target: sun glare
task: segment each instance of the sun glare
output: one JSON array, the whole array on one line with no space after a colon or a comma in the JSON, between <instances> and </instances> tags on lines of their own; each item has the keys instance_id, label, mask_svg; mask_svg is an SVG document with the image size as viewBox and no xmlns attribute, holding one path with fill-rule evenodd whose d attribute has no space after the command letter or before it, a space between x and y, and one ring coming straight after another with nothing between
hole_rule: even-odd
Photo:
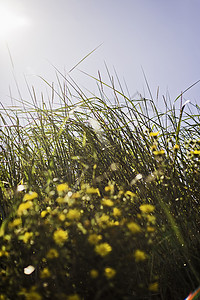
<instances>
[{"instance_id":1,"label":"sun glare","mask_svg":"<svg viewBox=\"0 0 200 300\"><path fill-rule=\"evenodd\" d=\"M18 13L8 9L0 6L0 36L5 38L14 33L18 30L23 28L29 25L29 19L22 15L18 14Z\"/></svg>"}]
</instances>

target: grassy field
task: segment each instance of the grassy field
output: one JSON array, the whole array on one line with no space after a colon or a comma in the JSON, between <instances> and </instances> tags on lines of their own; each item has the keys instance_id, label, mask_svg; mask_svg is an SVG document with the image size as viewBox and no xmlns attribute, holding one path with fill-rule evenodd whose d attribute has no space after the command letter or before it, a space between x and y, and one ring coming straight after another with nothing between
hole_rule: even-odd
<instances>
[{"instance_id":1,"label":"grassy field","mask_svg":"<svg viewBox=\"0 0 200 300\"><path fill-rule=\"evenodd\" d=\"M164 99L165 108L164 112L159 112L150 92L150 99L140 97L133 99L125 93L119 81L117 89L110 74L110 84L103 83L100 79L95 79L99 89L99 96L93 95L88 96L72 81L58 73L58 89L46 82L51 91L51 99L47 101L43 95L41 102L36 98L34 90L30 93L33 102L20 101L21 108L1 108L0 147L0 181L1 193L0 201L1 217L0 240L0 299L26 299L30 300L51 299L85 300L110 299L153 299L173 300L183 299L200 284L200 237L199 233L200 223L199 211L200 189L200 108L183 101L184 93L178 96L174 103L170 103ZM59 100L59 105L54 105L55 99ZM112 92L110 97L106 96L108 91Z\"/></svg>"}]
</instances>

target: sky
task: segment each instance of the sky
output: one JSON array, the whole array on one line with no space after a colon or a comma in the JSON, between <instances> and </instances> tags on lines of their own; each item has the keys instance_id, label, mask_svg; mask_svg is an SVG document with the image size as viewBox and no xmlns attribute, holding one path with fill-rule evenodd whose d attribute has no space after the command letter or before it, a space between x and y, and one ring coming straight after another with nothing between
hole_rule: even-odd
<instances>
[{"instance_id":1,"label":"sky","mask_svg":"<svg viewBox=\"0 0 200 300\"><path fill-rule=\"evenodd\" d=\"M49 82L56 82L55 67L63 74L67 74L75 65L95 48L102 45L78 65L74 70L69 73L80 87L96 92L96 82L79 70L83 71L97 78L99 70L103 81L110 83L106 72L105 63L113 76L115 68L121 83L126 82L130 95L137 98L136 93L148 98L149 96L143 73L144 71L154 99L157 97L157 91L159 86L158 106L163 103L162 95L170 97L172 103L179 94L200 79L200 20L199 16L200 8L200 0L100 0L0 0L0 102L7 106L11 105L10 90L13 98L19 99L20 95L16 86L16 81L23 99L30 101L30 97L27 87L26 82L36 90L36 94L39 99L41 92L48 93L47 86L41 78L42 77ZM189 105L200 104L200 82L184 94L183 99L192 101Z\"/></svg>"}]
</instances>

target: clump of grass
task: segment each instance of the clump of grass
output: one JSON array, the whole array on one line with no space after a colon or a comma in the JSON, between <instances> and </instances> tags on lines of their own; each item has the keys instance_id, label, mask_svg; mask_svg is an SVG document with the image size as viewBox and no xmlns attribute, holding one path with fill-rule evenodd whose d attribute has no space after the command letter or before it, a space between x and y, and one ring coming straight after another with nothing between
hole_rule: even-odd
<instances>
[{"instance_id":1,"label":"clump of grass","mask_svg":"<svg viewBox=\"0 0 200 300\"><path fill-rule=\"evenodd\" d=\"M125 94L119 82L119 91L114 85L111 77L111 85L105 84L101 79L96 79L99 86L100 96L86 96L74 82L70 82L61 74L66 84L62 88L58 77L59 92L51 85L52 99L57 94L61 102L58 108L52 106L53 102L37 104L33 94L33 105L23 102L28 108L21 110L3 109L0 116L2 121L1 132L0 174L1 184L1 211L4 221L1 227L0 254L2 258L1 271L1 297L29 299L34 296L36 300L51 297L62 299L182 299L200 283L199 241L199 161L200 153L199 120L199 107L196 105L196 112L185 110L185 105L181 104L180 110L175 110L175 105L169 108L166 101L166 113L159 112L153 100L143 98L135 100ZM110 102L106 95L105 88L113 90L114 101ZM182 100L183 92L177 99Z\"/></svg>"}]
</instances>

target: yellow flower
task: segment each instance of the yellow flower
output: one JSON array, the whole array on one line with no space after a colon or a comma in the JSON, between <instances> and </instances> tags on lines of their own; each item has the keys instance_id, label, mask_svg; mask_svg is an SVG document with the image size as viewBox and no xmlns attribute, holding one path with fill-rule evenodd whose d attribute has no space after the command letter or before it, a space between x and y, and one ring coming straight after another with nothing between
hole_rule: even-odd
<instances>
[{"instance_id":1,"label":"yellow flower","mask_svg":"<svg viewBox=\"0 0 200 300\"><path fill-rule=\"evenodd\" d=\"M138 249L138 251L137 249L134 253L135 260L136 262L143 261L147 259L147 256L145 252Z\"/></svg>"},{"instance_id":2,"label":"yellow flower","mask_svg":"<svg viewBox=\"0 0 200 300\"><path fill-rule=\"evenodd\" d=\"M6 300L6 296L2 294L0 294L0 300Z\"/></svg>"},{"instance_id":3,"label":"yellow flower","mask_svg":"<svg viewBox=\"0 0 200 300\"><path fill-rule=\"evenodd\" d=\"M116 271L112 268L108 267L106 267L104 271L104 273L107 279L111 279L112 278L116 275Z\"/></svg>"},{"instance_id":4,"label":"yellow flower","mask_svg":"<svg viewBox=\"0 0 200 300\"><path fill-rule=\"evenodd\" d=\"M61 194L67 192L69 189L69 187L67 183L64 183L57 185L56 189L57 189L58 194Z\"/></svg>"},{"instance_id":5,"label":"yellow flower","mask_svg":"<svg viewBox=\"0 0 200 300\"><path fill-rule=\"evenodd\" d=\"M95 246L95 249L96 253L103 257L107 255L112 251L112 247L107 243L102 243L100 244Z\"/></svg>"},{"instance_id":6,"label":"yellow flower","mask_svg":"<svg viewBox=\"0 0 200 300\"><path fill-rule=\"evenodd\" d=\"M45 210L41 212L41 216L43 219L46 215L47 213L48 215L48 211Z\"/></svg>"},{"instance_id":7,"label":"yellow flower","mask_svg":"<svg viewBox=\"0 0 200 300\"><path fill-rule=\"evenodd\" d=\"M67 231L65 231L60 228L56 230L53 235L53 238L56 244L59 244L57 245L62 246L67 239L68 239L68 235Z\"/></svg>"},{"instance_id":8,"label":"yellow flower","mask_svg":"<svg viewBox=\"0 0 200 300\"><path fill-rule=\"evenodd\" d=\"M90 274L91 278L95 279L96 278L97 278L99 274L97 270L93 269L90 271Z\"/></svg>"},{"instance_id":9,"label":"yellow flower","mask_svg":"<svg viewBox=\"0 0 200 300\"><path fill-rule=\"evenodd\" d=\"M33 205L32 201L28 201L24 203L22 203L20 204L17 211L17 214L20 216L23 214L27 213L27 210L31 208Z\"/></svg>"},{"instance_id":10,"label":"yellow flower","mask_svg":"<svg viewBox=\"0 0 200 300\"><path fill-rule=\"evenodd\" d=\"M121 213L120 209L119 209L115 207L114 209L113 207L113 215L116 217L121 215Z\"/></svg>"},{"instance_id":11,"label":"yellow flower","mask_svg":"<svg viewBox=\"0 0 200 300\"><path fill-rule=\"evenodd\" d=\"M81 214L79 210L77 209L70 209L67 214L66 217L70 220L79 220L81 216Z\"/></svg>"},{"instance_id":12,"label":"yellow flower","mask_svg":"<svg viewBox=\"0 0 200 300\"><path fill-rule=\"evenodd\" d=\"M89 243L94 245L98 243L102 238L102 236L100 235L95 234L91 234L90 236L89 234L88 241Z\"/></svg>"},{"instance_id":13,"label":"yellow flower","mask_svg":"<svg viewBox=\"0 0 200 300\"><path fill-rule=\"evenodd\" d=\"M65 201L66 200L62 197L57 197L56 201L60 204L64 203Z\"/></svg>"},{"instance_id":14,"label":"yellow flower","mask_svg":"<svg viewBox=\"0 0 200 300\"><path fill-rule=\"evenodd\" d=\"M65 214L62 213L58 215L58 217L60 221L64 221L66 217Z\"/></svg>"},{"instance_id":15,"label":"yellow flower","mask_svg":"<svg viewBox=\"0 0 200 300\"><path fill-rule=\"evenodd\" d=\"M150 213L154 211L155 207L153 205L149 204L143 204L139 207L140 209L143 213Z\"/></svg>"},{"instance_id":16,"label":"yellow flower","mask_svg":"<svg viewBox=\"0 0 200 300\"><path fill-rule=\"evenodd\" d=\"M30 240L33 235L33 232L25 232L25 233L22 237L24 243L26 243Z\"/></svg>"},{"instance_id":17,"label":"yellow flower","mask_svg":"<svg viewBox=\"0 0 200 300\"><path fill-rule=\"evenodd\" d=\"M156 217L152 215L148 215L146 216L148 221L149 222L152 224L155 224L156 220Z\"/></svg>"},{"instance_id":18,"label":"yellow flower","mask_svg":"<svg viewBox=\"0 0 200 300\"><path fill-rule=\"evenodd\" d=\"M127 224L127 226L131 232L135 234L136 233L137 233L141 232L141 228L138 224L134 222L131 222Z\"/></svg>"},{"instance_id":19,"label":"yellow flower","mask_svg":"<svg viewBox=\"0 0 200 300\"><path fill-rule=\"evenodd\" d=\"M165 152L162 148L161 150L155 151L153 151L153 154L156 156L161 156L165 154Z\"/></svg>"},{"instance_id":20,"label":"yellow flower","mask_svg":"<svg viewBox=\"0 0 200 300\"><path fill-rule=\"evenodd\" d=\"M147 232L154 232L155 230L155 228L151 226L147 226Z\"/></svg>"},{"instance_id":21,"label":"yellow flower","mask_svg":"<svg viewBox=\"0 0 200 300\"><path fill-rule=\"evenodd\" d=\"M16 227L22 224L21 218L17 218L13 220L14 221L9 223L9 227L12 227L10 228L15 227Z\"/></svg>"},{"instance_id":22,"label":"yellow flower","mask_svg":"<svg viewBox=\"0 0 200 300\"><path fill-rule=\"evenodd\" d=\"M130 191L126 191L125 196L130 196L132 198L136 196L136 194Z\"/></svg>"},{"instance_id":23,"label":"yellow flower","mask_svg":"<svg viewBox=\"0 0 200 300\"><path fill-rule=\"evenodd\" d=\"M3 250L0 250L0 257L4 256L7 257L9 256L9 254L5 249L1 249Z\"/></svg>"},{"instance_id":24,"label":"yellow flower","mask_svg":"<svg viewBox=\"0 0 200 300\"><path fill-rule=\"evenodd\" d=\"M30 192L26 194L25 193L23 200L23 201L32 200L38 197L38 194L35 192Z\"/></svg>"},{"instance_id":25,"label":"yellow flower","mask_svg":"<svg viewBox=\"0 0 200 300\"><path fill-rule=\"evenodd\" d=\"M154 292L158 292L159 286L158 282L153 282L155 283L151 283L148 288L150 290L148 291Z\"/></svg>"},{"instance_id":26,"label":"yellow flower","mask_svg":"<svg viewBox=\"0 0 200 300\"><path fill-rule=\"evenodd\" d=\"M175 144L173 148L173 150L177 150L181 147L177 144Z\"/></svg>"},{"instance_id":27,"label":"yellow flower","mask_svg":"<svg viewBox=\"0 0 200 300\"><path fill-rule=\"evenodd\" d=\"M149 135L151 137L157 137L159 133L159 131L157 132L150 132Z\"/></svg>"},{"instance_id":28,"label":"yellow flower","mask_svg":"<svg viewBox=\"0 0 200 300\"><path fill-rule=\"evenodd\" d=\"M86 189L86 193L91 194L99 194L97 195L101 196L100 192L98 188L89 187Z\"/></svg>"},{"instance_id":29,"label":"yellow flower","mask_svg":"<svg viewBox=\"0 0 200 300\"><path fill-rule=\"evenodd\" d=\"M53 259L59 257L59 254L57 250L53 248L51 248L48 252L46 256L48 259Z\"/></svg>"},{"instance_id":30,"label":"yellow flower","mask_svg":"<svg viewBox=\"0 0 200 300\"><path fill-rule=\"evenodd\" d=\"M109 199L104 199L106 198L102 199L101 203L103 204L101 205L109 206L110 207L114 205L113 201Z\"/></svg>"},{"instance_id":31,"label":"yellow flower","mask_svg":"<svg viewBox=\"0 0 200 300\"><path fill-rule=\"evenodd\" d=\"M43 279L47 278L51 276L51 273L48 268L44 268L40 273L40 278Z\"/></svg>"},{"instance_id":32,"label":"yellow flower","mask_svg":"<svg viewBox=\"0 0 200 300\"><path fill-rule=\"evenodd\" d=\"M103 223L108 223L109 221L109 216L104 214L102 216L97 219L97 221L101 226L102 224Z\"/></svg>"},{"instance_id":33,"label":"yellow flower","mask_svg":"<svg viewBox=\"0 0 200 300\"><path fill-rule=\"evenodd\" d=\"M196 155L200 155L200 150L191 150L190 153Z\"/></svg>"},{"instance_id":34,"label":"yellow flower","mask_svg":"<svg viewBox=\"0 0 200 300\"><path fill-rule=\"evenodd\" d=\"M81 300L80 296L77 294L72 294L74 295L69 295L67 298L67 300Z\"/></svg>"}]
</instances>

